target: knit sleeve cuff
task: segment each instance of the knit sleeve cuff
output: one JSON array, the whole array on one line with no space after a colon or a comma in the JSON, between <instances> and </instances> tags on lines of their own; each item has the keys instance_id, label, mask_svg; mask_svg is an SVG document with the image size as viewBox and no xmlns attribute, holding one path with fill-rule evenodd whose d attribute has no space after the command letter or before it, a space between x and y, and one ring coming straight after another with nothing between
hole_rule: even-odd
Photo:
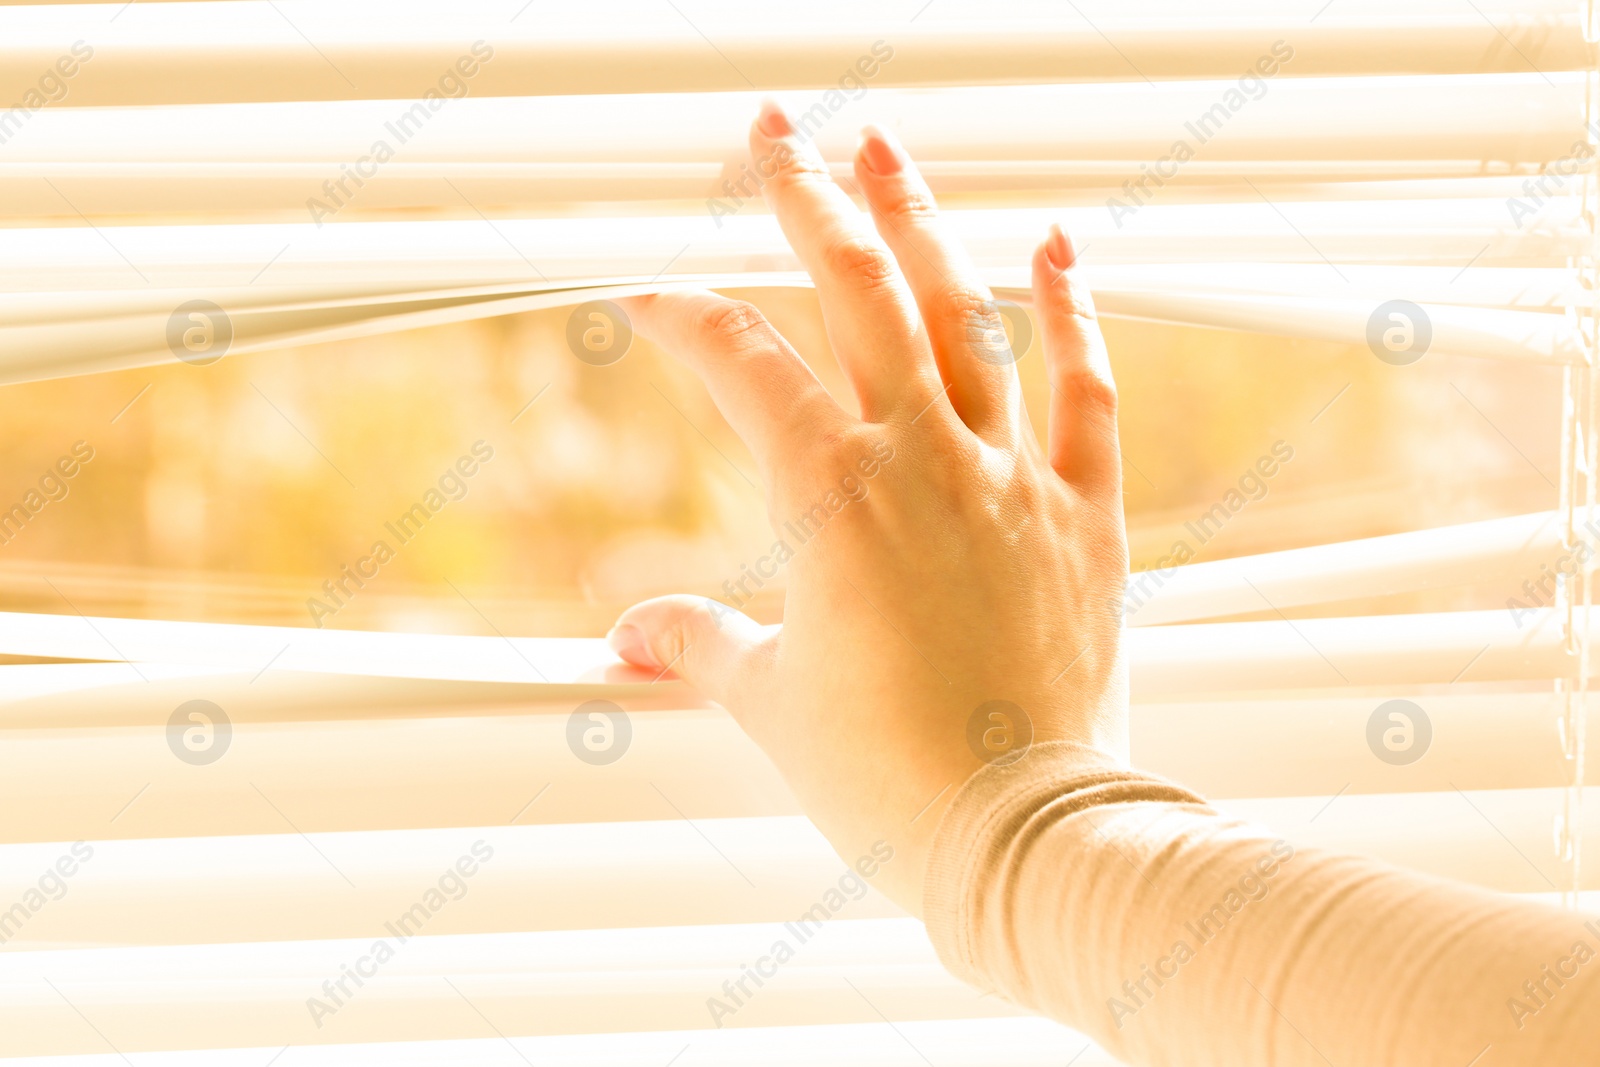
<instances>
[{"instance_id":1,"label":"knit sleeve cuff","mask_svg":"<svg viewBox=\"0 0 1600 1067\"><path fill-rule=\"evenodd\" d=\"M923 915L931 939L946 967L970 983L989 990L995 987L977 955L975 935L1005 908L1006 882L1046 829L1074 815L1100 806L1154 801L1204 805L1202 797L1159 777L1130 769L1103 751L1069 741L1035 745L1022 760L1006 765L991 764L974 773L959 789L937 827L925 871Z\"/></svg>"}]
</instances>

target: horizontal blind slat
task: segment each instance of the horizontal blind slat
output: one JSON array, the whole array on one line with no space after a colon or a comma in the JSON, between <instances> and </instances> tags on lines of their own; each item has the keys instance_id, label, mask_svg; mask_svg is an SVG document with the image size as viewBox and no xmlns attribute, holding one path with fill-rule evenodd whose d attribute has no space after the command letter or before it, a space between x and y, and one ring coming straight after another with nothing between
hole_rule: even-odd
<instances>
[{"instance_id":1,"label":"horizontal blind slat","mask_svg":"<svg viewBox=\"0 0 1600 1067\"><path fill-rule=\"evenodd\" d=\"M1582 73L1524 73L1429 77L1317 78L1264 82L1243 95L1236 79L1111 86L1067 84L905 90L878 87L836 110L820 103L822 93L779 94L797 123L830 159L850 159L861 123L871 120L892 128L923 166L957 162L1132 163L1127 178L1138 179L1138 163L1153 163L1184 138L1204 161L1461 161L1543 164L1567 156L1582 136ZM593 167L705 163L735 167L748 160L747 127L764 94L745 92L532 98L461 97L433 114L422 104L401 100L40 110L8 136L0 177L42 166L148 167L168 163L294 167L306 196L383 141L395 151L394 163L446 165L469 177L471 164L562 164L575 179ZM200 169L186 186L197 194L207 173ZM695 172L707 184L718 171Z\"/></svg>"},{"instance_id":2,"label":"horizontal blind slat","mask_svg":"<svg viewBox=\"0 0 1600 1067\"><path fill-rule=\"evenodd\" d=\"M911 1053L904 1041L938 1052L941 1067L1056 1067L1072 1058L1076 1067L1116 1067L1117 1062L1080 1035L1040 1017L946 1021L901 1021L896 1032L876 1020L840 1024L784 1027L749 1027L533 1037L510 1035L511 1049L505 1037L474 1037L451 1040L300 1045L294 1049L294 1067L505 1067L507 1059L520 1055L547 1067L634 1067L640 1063L664 1064L693 1046L696 1065L707 1067L747 1067L751 1062L786 1067L811 1067L820 1061L845 1067L876 1067L899 1063ZM262 1067L282 1046L141 1053L138 1067ZM128 1067L116 1053L88 1053L44 1059L25 1058L7 1062L30 1067ZM1004 1048L1004 1059L997 1058L995 1050Z\"/></svg>"},{"instance_id":3,"label":"horizontal blind slat","mask_svg":"<svg viewBox=\"0 0 1600 1067\"><path fill-rule=\"evenodd\" d=\"M116 5L0 8L0 96L18 97L80 39L95 49L60 102L68 106L140 105L230 101L413 98L434 87L480 39L494 49L472 78L471 91L481 96L837 87L862 61L889 55L872 77L878 83L916 86L1081 80L1103 82L1239 76L1278 48L1293 50L1286 68L1298 75L1582 70L1592 59L1575 4L1473 11L1416 2L1386 11L1352 6L1318 16L1247 5L1210 6L1209 17L1165 4L1070 11L1038 4L963 5L889 18L841 5L758 16L720 4L684 3L679 11L643 4L515 19L515 5L475 3L422 13L416 6L237 1L221 3L136 4L123 14Z\"/></svg>"},{"instance_id":4,"label":"horizontal blind slat","mask_svg":"<svg viewBox=\"0 0 1600 1067\"><path fill-rule=\"evenodd\" d=\"M600 768L573 757L567 731L578 702L514 703L485 714L454 705L410 707L392 716L329 709L323 721L263 722L258 718L294 701L298 688L239 678L177 684L135 683L66 699L21 701L21 713L68 722L75 711L101 715L121 705L144 725L13 727L10 706L0 736L9 771L0 781L0 843L283 833L285 813L305 833L461 827L506 822L525 825L800 815L801 808L771 763L723 712L628 710L631 735L622 759ZM1447 693L1398 689L1375 693L1134 704L1131 714L1132 756L1136 765L1179 781L1214 799L1556 787L1568 778L1557 731L1559 700L1552 692L1470 692L1457 685ZM1368 747L1367 724L1382 702L1411 699L1432 724L1427 760L1397 768L1377 759ZM167 724L175 709L198 695L222 709L231 725L223 757L200 770L173 757ZM1600 738L1590 737L1590 757L1600 758Z\"/></svg>"},{"instance_id":5,"label":"horizontal blind slat","mask_svg":"<svg viewBox=\"0 0 1600 1067\"><path fill-rule=\"evenodd\" d=\"M19 902L70 848L61 842L0 845L0 900L7 901L7 954L54 946L213 944L252 941L296 941L380 936L387 921L405 936L790 921L810 909L848 870L814 826L801 817L617 823L297 834L289 828L272 835L97 841L78 846L80 862L66 881L70 889L30 911ZM1563 801L1561 788L1231 799L1214 802L1219 810L1266 827L1296 845L1371 853L1412 869L1509 892L1554 892L1564 866L1555 858L1551 827ZM891 917L902 913L873 890L848 905L853 918ZM480 858L469 879L454 874L458 860ZM1600 832L1600 813L1590 803L1584 826ZM416 912L420 898L432 891L449 896ZM1600 888L1600 875L1587 863L1586 888Z\"/></svg>"},{"instance_id":6,"label":"horizontal blind slat","mask_svg":"<svg viewBox=\"0 0 1600 1067\"><path fill-rule=\"evenodd\" d=\"M1548 609L1517 617L1498 610L1136 627L1126 633L1135 700L1248 690L1420 685L1460 681L1537 681L1574 676L1576 668L1563 649L1560 620ZM582 699L588 696L666 694L679 684L621 664L602 639L518 638L412 634L12 613L0 613L0 653L70 659L123 660L228 668L254 675L266 668L331 674L520 684L543 696Z\"/></svg>"},{"instance_id":7,"label":"horizontal blind slat","mask_svg":"<svg viewBox=\"0 0 1600 1067\"><path fill-rule=\"evenodd\" d=\"M1522 579L1542 576L1541 568L1571 564L1571 554L1564 546L1564 530L1558 513L1551 511L1173 567L1158 567L1129 576L1126 619L1130 625L1151 625L1382 596L1500 580L1507 599L1531 609L1538 606L1522 586ZM1202 516L1200 529L1203 533L1216 516Z\"/></svg>"}]
</instances>

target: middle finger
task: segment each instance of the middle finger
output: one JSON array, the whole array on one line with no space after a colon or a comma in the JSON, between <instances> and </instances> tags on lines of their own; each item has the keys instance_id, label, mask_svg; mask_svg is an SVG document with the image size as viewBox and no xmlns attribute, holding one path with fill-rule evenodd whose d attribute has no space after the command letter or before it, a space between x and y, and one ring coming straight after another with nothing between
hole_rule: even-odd
<instances>
[{"instance_id":1,"label":"middle finger","mask_svg":"<svg viewBox=\"0 0 1600 1067\"><path fill-rule=\"evenodd\" d=\"M813 143L801 136L782 109L769 100L752 128L749 139L766 200L817 288L830 343L861 402L864 419L878 422L900 411L918 412L940 398L941 389L929 342L912 295L891 254L842 190L836 186Z\"/></svg>"}]
</instances>

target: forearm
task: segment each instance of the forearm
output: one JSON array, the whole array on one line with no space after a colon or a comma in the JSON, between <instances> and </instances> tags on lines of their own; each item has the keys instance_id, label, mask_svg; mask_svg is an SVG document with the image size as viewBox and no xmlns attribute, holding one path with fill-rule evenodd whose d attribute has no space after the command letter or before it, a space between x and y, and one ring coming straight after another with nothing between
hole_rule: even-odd
<instances>
[{"instance_id":1,"label":"forearm","mask_svg":"<svg viewBox=\"0 0 1600 1067\"><path fill-rule=\"evenodd\" d=\"M1447 1065L1582 1062L1600 1056L1600 923L1558 910L1410 873L1365 858L1294 849L1257 828L1221 817L1188 792L1077 745L1040 745L1016 766L986 768L965 785L942 820L929 862L924 915L946 965L966 979L1075 1027L1135 1064L1407 1064Z\"/></svg>"}]
</instances>

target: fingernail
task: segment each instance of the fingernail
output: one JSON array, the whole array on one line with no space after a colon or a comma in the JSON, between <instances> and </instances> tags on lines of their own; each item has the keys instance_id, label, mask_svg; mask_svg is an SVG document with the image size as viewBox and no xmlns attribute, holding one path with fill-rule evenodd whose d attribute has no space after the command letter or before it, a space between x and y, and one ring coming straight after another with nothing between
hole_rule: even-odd
<instances>
[{"instance_id":1,"label":"fingernail","mask_svg":"<svg viewBox=\"0 0 1600 1067\"><path fill-rule=\"evenodd\" d=\"M762 132L771 138L785 137L792 133L792 126L782 106L775 100L768 98L762 103L758 119L758 125Z\"/></svg>"},{"instance_id":2,"label":"fingernail","mask_svg":"<svg viewBox=\"0 0 1600 1067\"><path fill-rule=\"evenodd\" d=\"M613 628L607 635L607 641L612 650L621 658L632 664L659 669L661 665L657 662L646 641L643 631L635 625L623 624Z\"/></svg>"},{"instance_id":3,"label":"fingernail","mask_svg":"<svg viewBox=\"0 0 1600 1067\"><path fill-rule=\"evenodd\" d=\"M1058 224L1052 224L1045 244L1047 256L1053 266L1060 270L1066 270L1074 265L1076 254L1070 241Z\"/></svg>"},{"instance_id":4,"label":"fingernail","mask_svg":"<svg viewBox=\"0 0 1600 1067\"><path fill-rule=\"evenodd\" d=\"M872 124L862 129L861 153L869 169L880 176L892 176L902 171L907 160L904 152L892 135Z\"/></svg>"}]
</instances>

